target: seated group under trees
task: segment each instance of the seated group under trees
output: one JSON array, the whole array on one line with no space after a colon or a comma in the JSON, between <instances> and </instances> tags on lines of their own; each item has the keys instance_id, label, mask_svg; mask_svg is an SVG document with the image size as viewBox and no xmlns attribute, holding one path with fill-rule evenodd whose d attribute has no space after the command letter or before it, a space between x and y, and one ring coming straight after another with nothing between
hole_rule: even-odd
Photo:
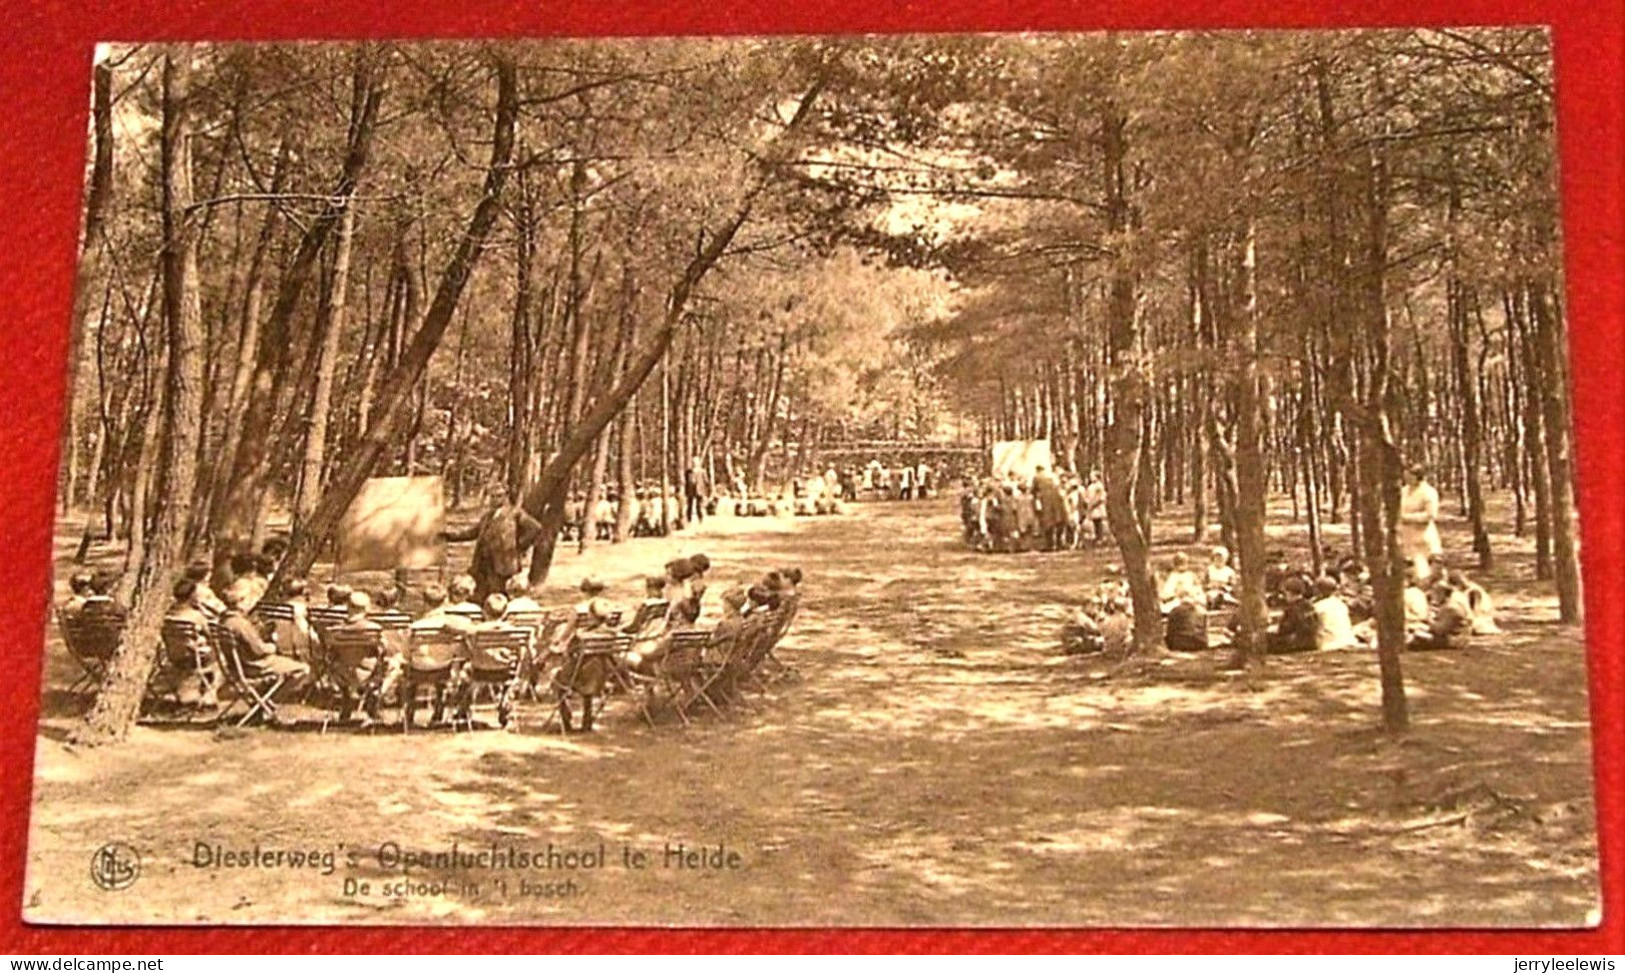
<instances>
[{"instance_id":1,"label":"seated group under trees","mask_svg":"<svg viewBox=\"0 0 1625 973\"><path fill-rule=\"evenodd\" d=\"M1357 557L1328 552L1319 575L1278 549L1270 552L1264 576L1266 605L1271 615L1262 646L1270 655L1359 648L1374 644L1373 596L1368 572ZM1166 648L1184 653L1229 644L1234 637L1238 576L1228 549L1218 546L1209 550L1206 564L1198 568L1184 551L1173 554L1160 566L1158 590ZM1404 597L1407 649L1416 650L1464 648L1472 636L1499 633L1493 599L1483 587L1438 557L1425 561L1425 573L1413 565L1407 573ZM1132 637L1132 611L1127 583L1117 571L1074 608L1061 630L1062 649L1069 654L1107 653L1116 656L1126 654Z\"/></svg>"},{"instance_id":2,"label":"seated group under trees","mask_svg":"<svg viewBox=\"0 0 1625 973\"><path fill-rule=\"evenodd\" d=\"M281 548L273 541L261 553L236 555L218 573L197 562L174 584L152 694L193 710L220 711L223 694L249 696L247 720L274 720L278 704L298 699L336 712L341 723L359 711L362 727L380 720L383 706L398 705L403 727L411 725L423 691L433 704L431 722L469 723L482 694L496 699L499 723L508 723L519 694L550 690L562 730L591 730L606 696L669 689L681 714L700 699L712 707L725 703L770 655L798 601L802 572L797 566L775 569L706 600L711 561L704 553L672 559L660 574L644 578L642 599L625 605L611 598L607 584L591 576L579 584L579 602L547 609L520 575L506 579L502 589L476 599L476 581L468 574L408 587L395 580L370 591L334 582L315 601L304 578L284 582L282 602L264 600ZM66 634L83 619L106 618L116 629L126 614L111 596L119 577L112 572L77 572L70 580L70 595L57 609ZM744 632L751 633L750 659L735 658ZM639 712L650 713L650 699L645 697Z\"/></svg>"}]
</instances>

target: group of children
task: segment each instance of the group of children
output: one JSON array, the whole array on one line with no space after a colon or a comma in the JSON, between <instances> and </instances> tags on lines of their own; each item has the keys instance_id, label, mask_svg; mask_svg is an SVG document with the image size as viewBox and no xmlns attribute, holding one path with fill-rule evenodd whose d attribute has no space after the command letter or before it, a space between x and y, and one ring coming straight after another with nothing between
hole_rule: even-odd
<instances>
[{"instance_id":1,"label":"group of children","mask_svg":"<svg viewBox=\"0 0 1625 973\"><path fill-rule=\"evenodd\" d=\"M1040 466L1029 479L1012 476L964 482L959 500L964 542L970 547L985 553L1014 553L1030 551L1061 551L1102 544L1107 539L1106 491L1099 473L1092 473L1087 481L1068 471L1053 473Z\"/></svg>"},{"instance_id":2,"label":"group of children","mask_svg":"<svg viewBox=\"0 0 1625 973\"><path fill-rule=\"evenodd\" d=\"M1274 654L1361 648L1375 643L1374 602L1368 573L1360 560L1352 555L1325 557L1320 575L1291 561L1283 551L1273 551L1264 575L1266 603L1273 617L1265 633L1265 651ZM1214 547L1205 564L1197 567L1183 551L1171 556L1159 572L1158 594L1164 621L1164 643L1171 651L1200 651L1232 642L1238 573L1227 548ZM1436 559L1410 570L1404 594L1407 648L1414 650L1463 648L1471 636L1498 633L1493 599L1482 586ZM1133 627L1127 583L1115 575L1077 607L1062 629L1063 652L1126 654Z\"/></svg>"},{"instance_id":3,"label":"group of children","mask_svg":"<svg viewBox=\"0 0 1625 973\"><path fill-rule=\"evenodd\" d=\"M627 514L627 529L631 537L653 537L665 535L668 531L681 530L687 525L683 498L674 491L663 492L656 486L639 486L626 498ZM578 540L585 534L601 542L617 540L622 505L619 491L609 487L590 503L586 493L574 492L567 505L562 540Z\"/></svg>"}]
</instances>

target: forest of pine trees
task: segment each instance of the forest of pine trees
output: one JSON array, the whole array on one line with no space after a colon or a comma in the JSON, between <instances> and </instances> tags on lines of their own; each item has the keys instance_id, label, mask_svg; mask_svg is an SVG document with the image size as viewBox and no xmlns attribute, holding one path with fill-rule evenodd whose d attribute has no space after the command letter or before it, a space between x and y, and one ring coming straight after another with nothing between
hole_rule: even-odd
<instances>
[{"instance_id":1,"label":"forest of pine trees","mask_svg":"<svg viewBox=\"0 0 1625 973\"><path fill-rule=\"evenodd\" d=\"M819 463L818 446L862 438L1050 439L1071 467L1106 473L1111 525L1135 593L1142 645L1152 640L1151 515L1168 506L1189 509L1190 537L1219 536L1241 556L1244 655L1261 620L1265 510L1285 507L1307 524L1318 568L1325 523L1348 523L1391 617L1400 597L1393 531L1402 465L1417 461L1471 524L1477 564L1492 563L1488 505L1508 496L1515 533L1535 537L1538 576L1555 580L1563 620L1578 620L1580 602L1548 34L1521 29L854 39L107 47L95 63L70 408L60 486L63 514L126 545L127 641L88 720L87 738L119 736L135 715L171 578L194 556L225 557L288 525L287 576L308 572L368 476L442 473L455 505L500 482L549 528L561 524L567 496L652 482L670 490L693 463L757 489ZM1392 631L1382 649L1389 726L1405 722ZM557 530L545 531L530 576L545 579Z\"/></svg>"}]
</instances>

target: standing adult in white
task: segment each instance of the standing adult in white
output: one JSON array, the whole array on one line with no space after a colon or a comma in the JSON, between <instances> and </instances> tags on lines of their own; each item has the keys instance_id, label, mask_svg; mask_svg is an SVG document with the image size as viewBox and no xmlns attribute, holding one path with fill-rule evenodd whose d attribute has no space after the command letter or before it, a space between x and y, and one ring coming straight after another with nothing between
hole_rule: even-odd
<instances>
[{"instance_id":1,"label":"standing adult in white","mask_svg":"<svg viewBox=\"0 0 1625 973\"><path fill-rule=\"evenodd\" d=\"M1436 522L1440 502L1438 492L1426 479L1424 469L1419 465L1413 465L1409 470L1408 482L1402 492L1400 505L1398 538L1402 556L1410 561L1418 578L1425 579L1431 574L1430 560L1442 555L1442 542Z\"/></svg>"}]
</instances>

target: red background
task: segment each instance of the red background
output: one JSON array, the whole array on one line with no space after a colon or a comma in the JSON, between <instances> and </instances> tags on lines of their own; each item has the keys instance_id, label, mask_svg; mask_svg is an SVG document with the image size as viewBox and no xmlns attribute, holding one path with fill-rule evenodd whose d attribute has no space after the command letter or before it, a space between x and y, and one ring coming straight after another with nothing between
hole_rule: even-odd
<instances>
[{"instance_id":1,"label":"red background","mask_svg":"<svg viewBox=\"0 0 1625 973\"><path fill-rule=\"evenodd\" d=\"M0 692L0 951L61 953L300 952L768 951L1443 952L1625 952L1625 611L1625 544L1625 453L1614 445L1625 430L1625 263L1621 239L1625 10L1619 0L1377 0L1204 0L1112 0L1094 6L1057 0L992 5L982 0L926 0L902 3L735 0L554 4L489 0L464 5L437 0L328 0L324 3L130 0L108 6L44 1L8 10L0 34L0 200L11 228L0 250L0 408L0 453L7 463L0 490ZM1581 932L1109 931L693 931L602 929L257 928L251 929L58 928L26 926L20 917L38 694L40 638L48 601L53 504L85 147L92 45L101 41L650 34L1106 29L1429 25L1551 24L1555 34L1569 319L1573 351L1579 472L1605 926Z\"/></svg>"}]
</instances>

